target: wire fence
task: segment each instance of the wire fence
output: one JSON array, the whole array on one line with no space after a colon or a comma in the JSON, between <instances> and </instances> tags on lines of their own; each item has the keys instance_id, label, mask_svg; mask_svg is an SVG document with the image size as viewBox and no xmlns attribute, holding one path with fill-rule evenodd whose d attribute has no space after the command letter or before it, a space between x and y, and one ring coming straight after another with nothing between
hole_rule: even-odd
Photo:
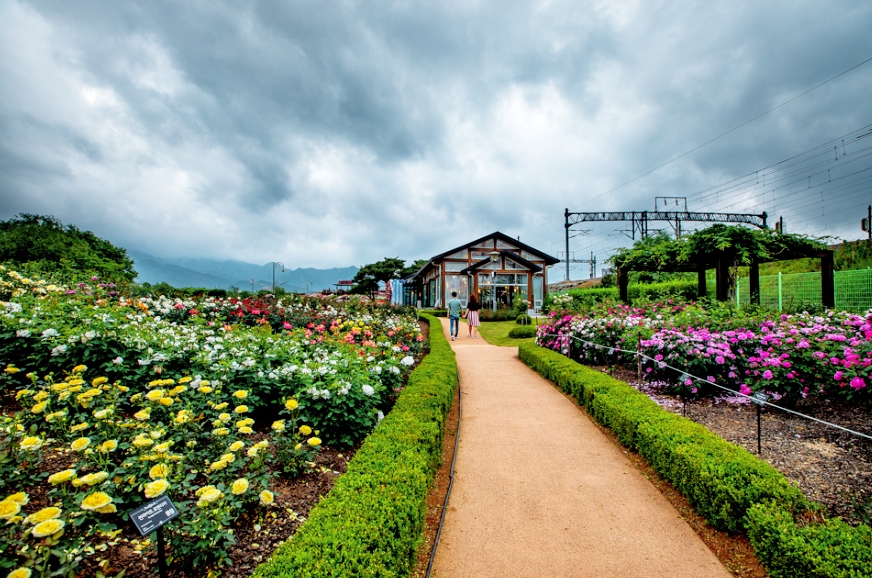
<instances>
[{"instance_id":1,"label":"wire fence","mask_svg":"<svg viewBox=\"0 0 872 578\"><path fill-rule=\"evenodd\" d=\"M787 309L793 310L807 305L822 305L821 282L821 272L816 272L760 276L760 304L780 310ZM835 295L835 309L857 312L865 312L872 307L872 269L838 271L834 273ZM746 305L750 303L750 286L748 277L740 277L737 286L737 305Z\"/></svg>"}]
</instances>

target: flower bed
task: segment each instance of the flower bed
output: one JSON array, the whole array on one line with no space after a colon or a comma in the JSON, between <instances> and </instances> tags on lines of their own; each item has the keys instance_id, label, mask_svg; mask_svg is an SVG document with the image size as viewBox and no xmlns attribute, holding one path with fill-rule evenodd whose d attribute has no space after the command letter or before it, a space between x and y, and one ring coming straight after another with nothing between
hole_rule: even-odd
<instances>
[{"instance_id":1,"label":"flower bed","mask_svg":"<svg viewBox=\"0 0 872 578\"><path fill-rule=\"evenodd\" d=\"M206 567L226 560L234 540L231 525L243 515L255 520L265 515L273 502L271 481L275 475L294 476L314 468L314 456L323 442L344 448L360 442L385 415L424 344L417 321L387 308L366 308L353 303L343 310L321 301L267 301L128 299L112 294L114 288L96 282L71 289L29 279L0 267L0 287L11 301L0 302L0 360L5 368L0 380L4 414L0 438L0 518L6 521L0 541L0 568L31 570L35 576L72 574L84 558L118 541L129 511L148 499L169 494L182 515L168 534L173 557L182 565Z\"/></svg>"},{"instance_id":2,"label":"flower bed","mask_svg":"<svg viewBox=\"0 0 872 578\"><path fill-rule=\"evenodd\" d=\"M614 350L639 350L644 354L643 369L651 379L669 380L686 387L686 393L700 393L710 389L682 373L693 375L747 394L762 390L789 405L804 397L819 395L869 404L872 400L872 315L860 316L844 312L818 316L807 314L750 316L725 307L706 309L698 305L683 305L668 302L644 307L617 305L598 306L579 314L553 314L549 323L539 327L539 343L548 348L560 351L583 363L606 365L618 363L635 363L635 356Z\"/></svg>"}]
</instances>

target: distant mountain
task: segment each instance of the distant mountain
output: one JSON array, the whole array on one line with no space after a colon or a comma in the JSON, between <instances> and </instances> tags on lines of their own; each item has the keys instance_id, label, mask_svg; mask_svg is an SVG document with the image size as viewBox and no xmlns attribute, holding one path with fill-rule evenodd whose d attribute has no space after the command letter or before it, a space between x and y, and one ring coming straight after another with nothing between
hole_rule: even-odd
<instances>
[{"instance_id":1,"label":"distant mountain","mask_svg":"<svg viewBox=\"0 0 872 578\"><path fill-rule=\"evenodd\" d=\"M258 265L231 260L187 259L173 259L161 258L134 250L127 250L128 255L135 261L135 268L138 274L136 281L142 283L146 282L154 284L164 282L176 287L198 287L227 289L233 287L244 290L258 290L272 287L273 263ZM326 269L304 268L282 270L280 266L275 271L275 284L293 292L314 291L331 288L339 281L353 278L359 268L353 266L349 267Z\"/></svg>"}]
</instances>

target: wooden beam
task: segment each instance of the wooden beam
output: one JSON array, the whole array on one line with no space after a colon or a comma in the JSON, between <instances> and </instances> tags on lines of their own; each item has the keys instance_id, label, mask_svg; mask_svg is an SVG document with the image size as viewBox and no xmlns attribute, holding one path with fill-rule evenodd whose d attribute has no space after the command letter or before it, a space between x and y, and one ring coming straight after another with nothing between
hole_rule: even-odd
<instances>
[{"instance_id":1,"label":"wooden beam","mask_svg":"<svg viewBox=\"0 0 872 578\"><path fill-rule=\"evenodd\" d=\"M821 265L822 302L825 307L831 308L835 307L834 269L834 259L832 251L828 251L820 257Z\"/></svg>"},{"instance_id":2,"label":"wooden beam","mask_svg":"<svg viewBox=\"0 0 872 578\"><path fill-rule=\"evenodd\" d=\"M628 294L628 272L618 268L617 273L617 278L619 290L619 300L625 303L629 303Z\"/></svg>"},{"instance_id":3,"label":"wooden beam","mask_svg":"<svg viewBox=\"0 0 872 578\"><path fill-rule=\"evenodd\" d=\"M760 305L760 294L759 271L759 264L755 262L750 265L749 270L750 303Z\"/></svg>"},{"instance_id":4,"label":"wooden beam","mask_svg":"<svg viewBox=\"0 0 872 578\"><path fill-rule=\"evenodd\" d=\"M698 270L698 298L702 298L706 297L707 292L706 277L706 268L702 268Z\"/></svg>"}]
</instances>

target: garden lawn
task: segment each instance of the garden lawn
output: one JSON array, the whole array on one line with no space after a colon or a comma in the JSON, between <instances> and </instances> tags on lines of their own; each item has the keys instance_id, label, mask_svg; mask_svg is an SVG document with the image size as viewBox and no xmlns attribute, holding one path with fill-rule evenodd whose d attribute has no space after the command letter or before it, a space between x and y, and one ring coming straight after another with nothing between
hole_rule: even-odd
<instances>
[{"instance_id":1,"label":"garden lawn","mask_svg":"<svg viewBox=\"0 0 872 578\"><path fill-rule=\"evenodd\" d=\"M481 336L489 343L493 345L516 347L525 342L535 342L535 338L512 339L508 335L513 328L520 326L514 321L503 321L501 322L488 322L482 323L478 329ZM465 326L462 325L459 331L462 340L466 338L464 332Z\"/></svg>"}]
</instances>

